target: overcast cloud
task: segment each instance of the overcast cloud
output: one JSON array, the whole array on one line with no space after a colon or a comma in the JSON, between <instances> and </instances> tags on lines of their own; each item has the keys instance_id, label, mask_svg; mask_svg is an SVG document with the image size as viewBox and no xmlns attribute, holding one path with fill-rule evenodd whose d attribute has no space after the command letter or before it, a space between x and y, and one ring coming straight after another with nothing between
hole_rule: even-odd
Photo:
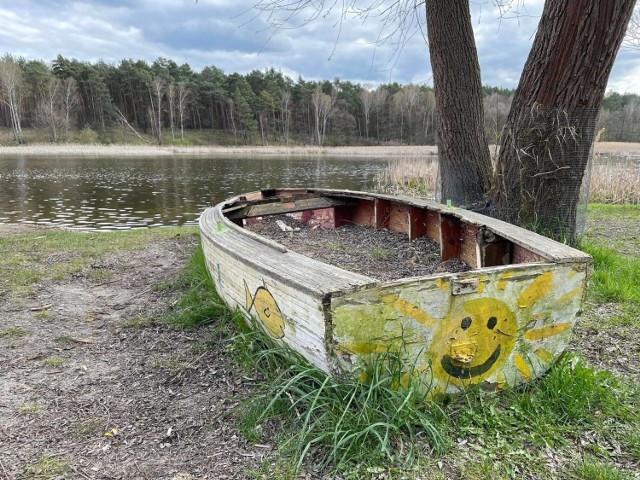
<instances>
[{"instance_id":1,"label":"overcast cloud","mask_svg":"<svg viewBox=\"0 0 640 480\"><path fill-rule=\"evenodd\" d=\"M424 32L416 27L398 55L393 45L375 46L376 39L386 32L374 17L366 21L346 20L339 29L338 12L324 16L305 26L275 32L269 28L264 15L255 18L257 11L251 8L257 0L175 0L95 0L73 1L51 0L0 0L0 52L50 62L58 55L92 62L99 60L116 64L123 59L143 59L151 62L160 56L188 64L197 71L211 64L228 73L241 73L273 67L296 79L300 75L306 80L332 79L336 77L360 83L410 82L431 84L431 74ZM473 2L473 19L484 85L514 88L533 39L543 0L528 0L518 19L501 19L490 1ZM640 52L624 50L619 54L610 79L609 88L621 92L640 92Z\"/></svg>"}]
</instances>

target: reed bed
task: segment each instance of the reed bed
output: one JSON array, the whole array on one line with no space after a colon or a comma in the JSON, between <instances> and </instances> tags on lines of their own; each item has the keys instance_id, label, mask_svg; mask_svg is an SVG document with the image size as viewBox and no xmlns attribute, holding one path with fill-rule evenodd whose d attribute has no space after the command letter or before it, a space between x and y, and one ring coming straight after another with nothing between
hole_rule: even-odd
<instances>
[{"instance_id":1,"label":"reed bed","mask_svg":"<svg viewBox=\"0 0 640 480\"><path fill-rule=\"evenodd\" d=\"M396 159L389 163L388 167L382 171L376 176L375 183L375 190L381 192L396 195L409 195L434 201L438 174L438 165L436 159Z\"/></svg>"},{"instance_id":2,"label":"reed bed","mask_svg":"<svg viewBox=\"0 0 640 480\"><path fill-rule=\"evenodd\" d=\"M590 194L589 201L594 203L615 204L640 204L640 162L635 158L629 156L625 157L606 157L595 155L590 184ZM403 158L390 162L387 168L378 174L375 181L375 187L377 191L385 193L407 195L433 200L435 195L438 173L438 166L436 160L426 159Z\"/></svg>"},{"instance_id":3,"label":"reed bed","mask_svg":"<svg viewBox=\"0 0 640 480\"><path fill-rule=\"evenodd\" d=\"M148 145L114 144L110 145L52 144L31 144L27 145L0 145L0 155L50 155L73 156L77 155L86 156L96 155L103 156L125 156L130 157L137 156L188 155L242 155L277 156L289 155L298 156L335 156L361 158L366 159L370 158L393 157L421 158L437 155L437 148L433 146L356 146L334 147L302 146L222 146L212 145L206 146Z\"/></svg>"},{"instance_id":4,"label":"reed bed","mask_svg":"<svg viewBox=\"0 0 640 480\"><path fill-rule=\"evenodd\" d=\"M622 159L614 157L614 159L601 160L596 156L591 174L590 191L590 201L594 203L615 204L640 204L640 162L632 158L628 157Z\"/></svg>"}]
</instances>

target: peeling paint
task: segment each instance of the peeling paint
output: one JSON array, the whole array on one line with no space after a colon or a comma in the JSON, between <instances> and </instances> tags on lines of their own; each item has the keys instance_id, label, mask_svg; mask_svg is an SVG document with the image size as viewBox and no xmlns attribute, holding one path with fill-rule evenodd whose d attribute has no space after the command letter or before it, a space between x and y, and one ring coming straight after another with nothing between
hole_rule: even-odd
<instances>
[{"instance_id":1,"label":"peeling paint","mask_svg":"<svg viewBox=\"0 0 640 480\"><path fill-rule=\"evenodd\" d=\"M529 381L532 376L532 372L527 362L517 351L514 357L514 364L517 369L520 373L525 381Z\"/></svg>"},{"instance_id":2,"label":"peeling paint","mask_svg":"<svg viewBox=\"0 0 640 480\"><path fill-rule=\"evenodd\" d=\"M527 287L520 295L516 302L518 306L523 308L532 306L536 302L549 294L552 288L553 273L550 270L542 274L535 279L532 284Z\"/></svg>"},{"instance_id":3,"label":"peeling paint","mask_svg":"<svg viewBox=\"0 0 640 480\"><path fill-rule=\"evenodd\" d=\"M576 266L562 265L549 270L549 266L516 267L512 269L478 274L475 278L467 274L459 278L474 280L479 288L461 295L453 295L451 277L441 281L447 288L429 289L419 282L383 287L361 291L335 299L331 307L334 328L335 342L351 355L350 363L358 365L358 355L388 351L397 352L418 371L423 371L434 387L446 392L454 392L467 384L485 383L487 387L499 389L531 380L544 372L566 347L585 284L585 274L575 276ZM536 359L533 364L525 359Z\"/></svg>"},{"instance_id":4,"label":"peeling paint","mask_svg":"<svg viewBox=\"0 0 640 480\"><path fill-rule=\"evenodd\" d=\"M526 340L535 341L540 340L560 334L570 329L573 324L567 323L558 323L541 328L529 330L524 333L523 336Z\"/></svg>"}]
</instances>

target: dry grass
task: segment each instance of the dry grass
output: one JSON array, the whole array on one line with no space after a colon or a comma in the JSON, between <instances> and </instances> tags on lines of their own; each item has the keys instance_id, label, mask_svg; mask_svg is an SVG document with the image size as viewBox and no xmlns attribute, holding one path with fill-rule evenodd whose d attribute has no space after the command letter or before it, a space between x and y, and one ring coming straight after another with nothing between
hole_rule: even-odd
<instances>
[{"instance_id":1,"label":"dry grass","mask_svg":"<svg viewBox=\"0 0 640 480\"><path fill-rule=\"evenodd\" d=\"M399 159L390 163L388 167L377 175L375 189L380 192L398 195L408 195L432 200L435 199L435 191L438 173L438 165L436 160L412 159Z\"/></svg>"},{"instance_id":2,"label":"dry grass","mask_svg":"<svg viewBox=\"0 0 640 480\"><path fill-rule=\"evenodd\" d=\"M281 156L285 155L300 156L343 156L368 158L375 157L423 157L436 155L438 149L434 146L381 146L371 147L357 146L347 147L285 146L239 146L235 147L227 146L175 146L139 145L90 145L68 144L30 144L18 146L3 146L0 150L0 155L61 155L68 156L72 155L89 156L95 155L104 156L151 156L174 155L238 155Z\"/></svg>"},{"instance_id":3,"label":"dry grass","mask_svg":"<svg viewBox=\"0 0 640 480\"><path fill-rule=\"evenodd\" d=\"M590 185L590 201L595 203L614 204L640 204L640 169L638 161L628 157L623 159L617 158L613 160L598 161L598 156L595 157L593 167Z\"/></svg>"},{"instance_id":4,"label":"dry grass","mask_svg":"<svg viewBox=\"0 0 640 480\"><path fill-rule=\"evenodd\" d=\"M609 157L605 158L595 155L590 185L590 202L609 204L640 204L640 169L638 160L631 157ZM394 161L376 177L376 190L385 193L409 195L434 200L438 171L438 167L436 161L426 161L422 159L407 158Z\"/></svg>"}]
</instances>

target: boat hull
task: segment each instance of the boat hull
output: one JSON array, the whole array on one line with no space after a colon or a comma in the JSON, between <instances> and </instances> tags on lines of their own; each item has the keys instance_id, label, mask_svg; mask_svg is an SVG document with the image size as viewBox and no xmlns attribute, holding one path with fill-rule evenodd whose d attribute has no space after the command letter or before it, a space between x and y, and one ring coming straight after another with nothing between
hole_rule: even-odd
<instances>
[{"instance_id":1,"label":"boat hull","mask_svg":"<svg viewBox=\"0 0 640 480\"><path fill-rule=\"evenodd\" d=\"M528 231L481 215L420 200L337 190L282 190L238 196L204 212L200 220L202 247L217 291L231 309L237 308L275 340L290 346L317 367L333 375L356 374L371 357L389 352L402 358L408 374L418 374L437 392L455 392L470 384L482 384L485 388L499 389L527 382L543 374L566 348L587 288L590 256ZM327 228L348 222L405 232L410 237L428 236L440 242L442 259L462 258L475 269L459 273L448 273L383 282L308 258L242 228L241 223L255 215L304 211L304 218L322 224Z\"/></svg>"}]
</instances>

